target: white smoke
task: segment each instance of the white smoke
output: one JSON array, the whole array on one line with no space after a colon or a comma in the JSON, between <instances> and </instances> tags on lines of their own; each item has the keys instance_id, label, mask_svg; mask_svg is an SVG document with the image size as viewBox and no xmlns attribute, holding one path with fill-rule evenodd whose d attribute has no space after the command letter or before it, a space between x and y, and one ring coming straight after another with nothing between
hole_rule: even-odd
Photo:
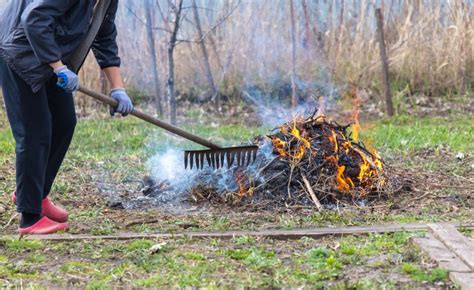
<instances>
[{"instance_id":1,"label":"white smoke","mask_svg":"<svg viewBox=\"0 0 474 290\"><path fill-rule=\"evenodd\" d=\"M214 169L206 164L202 170L194 168L192 169L184 169L184 151L173 148L169 148L159 152L147 161L147 165L152 179L158 183L165 182L169 185L169 189L156 196L165 200L176 200L184 197L187 193L198 185L210 186L218 192L236 192L239 188L235 175L236 171L236 166L235 162L229 169L226 161L223 167L218 169ZM247 167L242 167L247 176L253 176L257 182L262 181L258 175L258 170L272 158L272 147L271 142L265 142L259 149L256 161ZM162 197L166 194L166 198Z\"/></svg>"},{"instance_id":2,"label":"white smoke","mask_svg":"<svg viewBox=\"0 0 474 290\"><path fill-rule=\"evenodd\" d=\"M193 181L198 173L196 169L192 169L184 170L184 152L175 148L168 148L165 150L157 153L146 162L151 176L155 180L166 181L174 191L178 194L185 192L193 183Z\"/></svg>"}]
</instances>

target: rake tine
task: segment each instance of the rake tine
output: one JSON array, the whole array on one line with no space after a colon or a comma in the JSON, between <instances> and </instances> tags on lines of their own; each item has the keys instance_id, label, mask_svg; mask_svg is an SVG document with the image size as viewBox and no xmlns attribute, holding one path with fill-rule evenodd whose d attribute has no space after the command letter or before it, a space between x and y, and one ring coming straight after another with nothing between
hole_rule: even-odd
<instances>
[{"instance_id":1,"label":"rake tine","mask_svg":"<svg viewBox=\"0 0 474 290\"><path fill-rule=\"evenodd\" d=\"M256 158L257 160L257 153L258 149L254 149L253 151L252 158L253 156L253 160L252 163L255 162Z\"/></svg>"},{"instance_id":2,"label":"rake tine","mask_svg":"<svg viewBox=\"0 0 474 290\"><path fill-rule=\"evenodd\" d=\"M235 155L235 153L227 152L227 156L228 168L230 169L233 164Z\"/></svg>"},{"instance_id":3,"label":"rake tine","mask_svg":"<svg viewBox=\"0 0 474 290\"><path fill-rule=\"evenodd\" d=\"M220 157L221 160L220 161L221 167L224 167L225 153L223 152L221 152Z\"/></svg>"},{"instance_id":4,"label":"rake tine","mask_svg":"<svg viewBox=\"0 0 474 290\"><path fill-rule=\"evenodd\" d=\"M237 164L239 168L241 165L241 151L237 151L237 157L236 155L237 160Z\"/></svg>"},{"instance_id":5,"label":"rake tine","mask_svg":"<svg viewBox=\"0 0 474 290\"><path fill-rule=\"evenodd\" d=\"M245 166L245 162L246 156L247 151L242 151L241 161L241 165L244 166Z\"/></svg>"},{"instance_id":6,"label":"rake tine","mask_svg":"<svg viewBox=\"0 0 474 290\"><path fill-rule=\"evenodd\" d=\"M193 152L191 152L190 155L190 161L189 159L190 163L190 167L191 171L193 169L194 157L195 153Z\"/></svg>"},{"instance_id":7,"label":"rake tine","mask_svg":"<svg viewBox=\"0 0 474 290\"><path fill-rule=\"evenodd\" d=\"M202 152L200 155L199 153L201 169L202 170L204 166L204 155Z\"/></svg>"},{"instance_id":8,"label":"rake tine","mask_svg":"<svg viewBox=\"0 0 474 290\"><path fill-rule=\"evenodd\" d=\"M200 168L199 155L201 154L197 153L199 154L195 154L195 156L196 168L199 169Z\"/></svg>"},{"instance_id":9,"label":"rake tine","mask_svg":"<svg viewBox=\"0 0 474 290\"><path fill-rule=\"evenodd\" d=\"M258 147L254 146L244 146L240 147L221 148L206 150L185 151L184 157L185 169L191 168L191 170L195 167L198 169L204 169L207 160L207 166L211 167L215 170L225 167L225 162L227 162L227 167L230 169L235 162L237 167L248 166L256 160Z\"/></svg>"},{"instance_id":10,"label":"rake tine","mask_svg":"<svg viewBox=\"0 0 474 290\"><path fill-rule=\"evenodd\" d=\"M206 157L208 165L209 166L211 166L211 155L210 157L211 153L209 152L206 153Z\"/></svg>"},{"instance_id":11,"label":"rake tine","mask_svg":"<svg viewBox=\"0 0 474 290\"><path fill-rule=\"evenodd\" d=\"M189 154L189 152L185 151L184 159L185 169L187 169Z\"/></svg>"},{"instance_id":12,"label":"rake tine","mask_svg":"<svg viewBox=\"0 0 474 290\"><path fill-rule=\"evenodd\" d=\"M210 156L211 154L211 160L212 168L215 169L216 169L215 166L216 168L215 159L215 153L211 153Z\"/></svg>"},{"instance_id":13,"label":"rake tine","mask_svg":"<svg viewBox=\"0 0 474 290\"><path fill-rule=\"evenodd\" d=\"M196 168L199 169L198 163L200 166L202 162L200 160L200 155L202 154L196 154L195 161L196 159Z\"/></svg>"},{"instance_id":14,"label":"rake tine","mask_svg":"<svg viewBox=\"0 0 474 290\"><path fill-rule=\"evenodd\" d=\"M220 157L221 153L220 152L215 154L216 165L216 169L219 169L220 167Z\"/></svg>"}]
</instances>

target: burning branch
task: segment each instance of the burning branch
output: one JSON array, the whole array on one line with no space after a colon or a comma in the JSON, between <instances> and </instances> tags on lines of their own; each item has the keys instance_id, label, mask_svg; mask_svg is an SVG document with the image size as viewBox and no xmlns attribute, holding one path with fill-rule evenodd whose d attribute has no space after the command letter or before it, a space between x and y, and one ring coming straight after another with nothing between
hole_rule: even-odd
<instances>
[{"instance_id":1,"label":"burning branch","mask_svg":"<svg viewBox=\"0 0 474 290\"><path fill-rule=\"evenodd\" d=\"M302 174L302 178L307 190L310 195L311 198L318 210L320 210L322 206L320 202L316 196L311 186L311 185L308 180L304 174Z\"/></svg>"},{"instance_id":2,"label":"burning branch","mask_svg":"<svg viewBox=\"0 0 474 290\"><path fill-rule=\"evenodd\" d=\"M351 125L343 126L333 121L329 121L324 115L314 115L309 118L296 117L291 121L280 126L267 136L256 138L254 142L258 144L260 148L256 163L248 168L232 168L227 172L214 171L205 173L200 177L204 180L213 180L208 184L219 183L213 179L216 175L223 174L219 178L225 178L227 186L229 183L228 174L234 174L235 186L228 187L222 193L216 190L215 195L218 200L222 200L222 196L233 204L246 200L257 201L265 200L265 204L275 203L287 206L296 204L301 205L314 206L319 210L326 204L342 203L346 200L355 201L392 193L394 188L386 172L386 168L379 154L374 150L367 150L358 139L358 131L361 126L357 123ZM195 199L199 200L201 195L209 199L209 191L207 186L206 194L194 195Z\"/></svg>"}]
</instances>

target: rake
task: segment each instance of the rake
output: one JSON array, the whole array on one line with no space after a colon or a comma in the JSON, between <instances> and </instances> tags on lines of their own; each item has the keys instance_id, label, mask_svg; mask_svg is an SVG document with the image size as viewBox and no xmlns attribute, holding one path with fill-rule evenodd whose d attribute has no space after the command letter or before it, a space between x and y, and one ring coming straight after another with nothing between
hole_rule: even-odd
<instances>
[{"instance_id":1,"label":"rake","mask_svg":"<svg viewBox=\"0 0 474 290\"><path fill-rule=\"evenodd\" d=\"M222 167L224 167L226 163L229 169L235 162L239 166L247 166L254 162L257 156L258 146L254 145L233 147L222 147L208 140L165 122L158 119L139 110L134 109L130 114L138 118L184 138L199 144L208 148L207 150L186 150L184 154L184 163L185 169L189 167L191 170L194 166L198 169L203 169L206 163L215 170ZM118 102L109 96L96 92L82 86L79 86L78 91L108 105L115 107L118 105Z\"/></svg>"}]
</instances>

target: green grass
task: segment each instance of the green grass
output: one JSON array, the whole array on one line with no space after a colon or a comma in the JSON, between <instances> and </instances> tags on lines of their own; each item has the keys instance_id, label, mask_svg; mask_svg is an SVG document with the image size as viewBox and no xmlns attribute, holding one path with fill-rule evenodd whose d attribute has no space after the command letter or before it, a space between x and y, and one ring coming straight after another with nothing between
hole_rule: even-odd
<instances>
[{"instance_id":1,"label":"green grass","mask_svg":"<svg viewBox=\"0 0 474 290\"><path fill-rule=\"evenodd\" d=\"M456 117L448 117L444 118L438 117L427 117L423 118L412 116L400 116L392 119L380 121L375 123L367 129L362 131L362 137L370 140L376 148L384 149L388 151L407 152L411 152L422 149L430 148L435 150L442 146L449 148L455 152L459 152L470 153L474 152L474 120L472 116Z\"/></svg>"},{"instance_id":2,"label":"green grass","mask_svg":"<svg viewBox=\"0 0 474 290\"><path fill-rule=\"evenodd\" d=\"M173 137L167 134L163 130L131 117L129 118L112 118L97 120L81 120L78 124L68 157L69 166L78 166L87 161L108 161L125 156L139 158L145 158L172 145L178 148L199 148L201 147L178 137ZM362 138L373 144L376 148L380 148L390 151L394 150L408 152L426 148L448 147L455 151L474 152L474 120L468 116L447 118L433 117L424 118L405 116L400 116L389 120L384 120L369 124L367 129L362 132ZM260 134L266 134L266 129L235 124L231 125L222 125L216 128L199 124L183 126L183 128L224 145L236 144L247 141ZM0 128L0 155L3 162L11 157L14 152L14 144L9 127Z\"/></svg>"},{"instance_id":3,"label":"green grass","mask_svg":"<svg viewBox=\"0 0 474 290\"><path fill-rule=\"evenodd\" d=\"M306 286L311 288L325 285L340 289L348 288L367 289L391 288L397 282L388 280L397 276L404 277L404 286L429 285L424 283L446 282L446 272L441 269L424 269L421 253L411 245L410 238L415 234L401 233L393 234L375 234L367 236L353 236L328 240L316 240L305 238L294 241L278 241L241 237L231 240L177 239L167 240L163 250L152 254L150 250L153 246L164 241L160 240L62 242L40 247L31 243L15 243L11 242L0 244L0 288L2 279L6 280L13 285L21 283L14 279L22 278L24 283L29 282L36 286L47 285L65 286L72 276L81 278L77 282L82 287L90 289L128 285L135 287L185 287L190 286L211 287L263 287ZM55 266L48 263L50 256L60 260ZM374 276L362 274L356 275L357 270L362 273L377 272Z\"/></svg>"},{"instance_id":4,"label":"green grass","mask_svg":"<svg viewBox=\"0 0 474 290\"><path fill-rule=\"evenodd\" d=\"M407 274L409 275L416 281L425 282L423 281L432 282L445 281L448 277L448 271L444 269L440 268L436 268L429 271L424 271L418 266L411 263L404 263L402 266L402 271Z\"/></svg>"},{"instance_id":5,"label":"green grass","mask_svg":"<svg viewBox=\"0 0 474 290\"><path fill-rule=\"evenodd\" d=\"M10 160L12 155L14 154L14 140L9 127L5 126L0 128L0 164L4 164L6 161Z\"/></svg>"},{"instance_id":6,"label":"green grass","mask_svg":"<svg viewBox=\"0 0 474 290\"><path fill-rule=\"evenodd\" d=\"M10 251L19 252L25 252L38 250L43 248L44 246L42 242L41 241L29 240L8 240L6 241L1 241L5 244L5 248Z\"/></svg>"}]
</instances>

